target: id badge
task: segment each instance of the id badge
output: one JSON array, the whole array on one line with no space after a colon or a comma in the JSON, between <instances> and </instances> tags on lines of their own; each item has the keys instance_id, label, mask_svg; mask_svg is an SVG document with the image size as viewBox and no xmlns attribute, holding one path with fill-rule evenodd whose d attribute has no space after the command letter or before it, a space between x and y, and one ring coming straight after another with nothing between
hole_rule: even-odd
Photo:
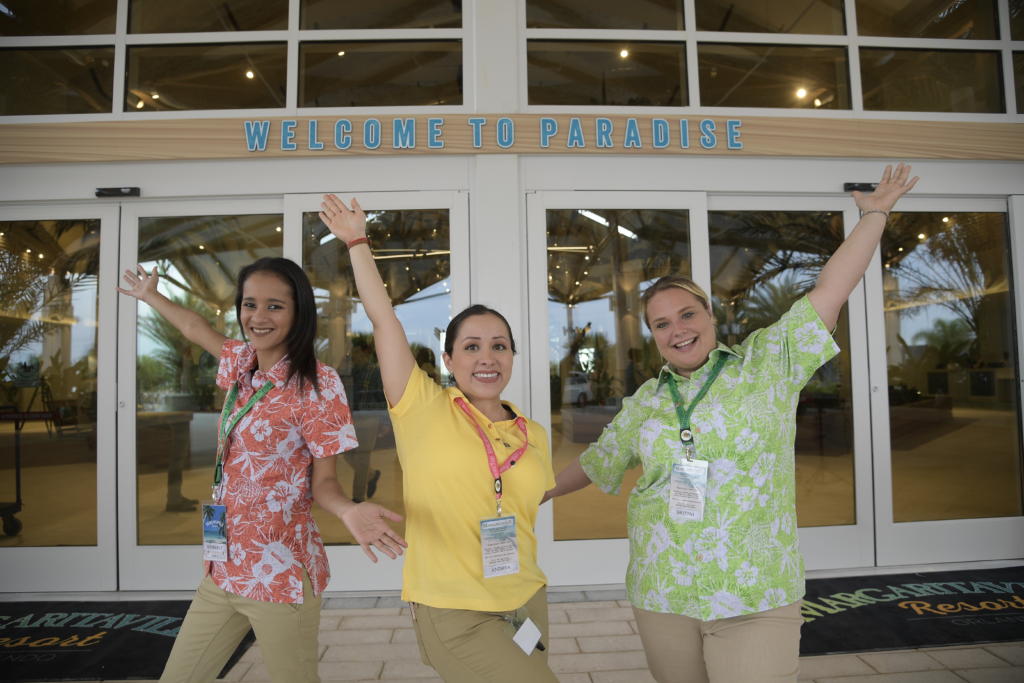
<instances>
[{"instance_id":1,"label":"id badge","mask_svg":"<svg viewBox=\"0 0 1024 683\"><path fill-rule=\"evenodd\" d=\"M228 545L226 521L226 505L203 503L202 508L203 542L203 560L226 562L228 558Z\"/></svg>"},{"instance_id":2,"label":"id badge","mask_svg":"<svg viewBox=\"0 0 1024 683\"><path fill-rule=\"evenodd\" d=\"M670 513L671 519L676 522L702 521L704 512L706 494L707 490L708 462L703 460L683 460L673 465L671 474Z\"/></svg>"},{"instance_id":3,"label":"id badge","mask_svg":"<svg viewBox=\"0 0 1024 683\"><path fill-rule=\"evenodd\" d=\"M485 519L480 522L480 532L482 548L482 557L483 575L485 579L508 575L513 575L519 572L518 542L514 515Z\"/></svg>"}]
</instances>

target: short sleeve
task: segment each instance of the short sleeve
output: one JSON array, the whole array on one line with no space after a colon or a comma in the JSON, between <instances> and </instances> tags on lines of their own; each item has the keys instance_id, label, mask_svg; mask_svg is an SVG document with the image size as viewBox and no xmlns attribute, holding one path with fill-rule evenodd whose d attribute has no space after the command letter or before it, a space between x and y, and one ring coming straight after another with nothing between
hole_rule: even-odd
<instances>
[{"instance_id":1,"label":"short sleeve","mask_svg":"<svg viewBox=\"0 0 1024 683\"><path fill-rule=\"evenodd\" d=\"M330 367L320 364L318 368L319 392L309 387L309 394L304 402L304 409L300 425L301 434L313 458L324 458L357 448L358 444L351 415L343 385L336 371Z\"/></svg>"},{"instance_id":2,"label":"short sleeve","mask_svg":"<svg viewBox=\"0 0 1024 683\"><path fill-rule=\"evenodd\" d=\"M641 464L640 455L636 447L639 432L644 412L637 397L646 389L642 388L634 396L625 398L621 410L603 430L598 440L587 448L580 456L580 464L589 479L603 491L612 495L619 492L625 472Z\"/></svg>"},{"instance_id":3,"label":"short sleeve","mask_svg":"<svg viewBox=\"0 0 1024 683\"><path fill-rule=\"evenodd\" d=\"M417 408L428 406L431 402L445 391L419 367L414 366L401 397L395 405L389 408L389 413L396 418L400 418L408 414Z\"/></svg>"},{"instance_id":4,"label":"short sleeve","mask_svg":"<svg viewBox=\"0 0 1024 683\"><path fill-rule=\"evenodd\" d=\"M218 373L216 379L217 386L223 390L227 390L238 380L241 373L253 367L254 350L247 343L234 339L225 339L220 350Z\"/></svg>"},{"instance_id":5,"label":"short sleeve","mask_svg":"<svg viewBox=\"0 0 1024 683\"><path fill-rule=\"evenodd\" d=\"M777 379L788 379L793 387L802 388L813 375L815 371L839 353L840 349L808 298L803 295L777 322L750 335L743 345L745 358L760 359L759 368L765 370L771 368L780 375Z\"/></svg>"}]
</instances>

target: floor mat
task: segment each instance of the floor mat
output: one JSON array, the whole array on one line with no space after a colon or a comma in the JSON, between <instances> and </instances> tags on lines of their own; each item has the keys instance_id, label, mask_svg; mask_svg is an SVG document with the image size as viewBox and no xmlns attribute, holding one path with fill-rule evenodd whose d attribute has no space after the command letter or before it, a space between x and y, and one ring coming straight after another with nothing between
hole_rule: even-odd
<instances>
[{"instance_id":1,"label":"floor mat","mask_svg":"<svg viewBox=\"0 0 1024 683\"><path fill-rule=\"evenodd\" d=\"M0 682L82 680L158 679L189 605L189 601L103 602L79 601L69 602L0 602ZM253 639L251 630L226 665L225 672L241 657Z\"/></svg>"},{"instance_id":2,"label":"floor mat","mask_svg":"<svg viewBox=\"0 0 1024 683\"><path fill-rule=\"evenodd\" d=\"M808 580L803 607L804 622L801 638L801 655L814 655L1021 640L1024 636L1024 566L996 569L852 577Z\"/></svg>"}]
</instances>

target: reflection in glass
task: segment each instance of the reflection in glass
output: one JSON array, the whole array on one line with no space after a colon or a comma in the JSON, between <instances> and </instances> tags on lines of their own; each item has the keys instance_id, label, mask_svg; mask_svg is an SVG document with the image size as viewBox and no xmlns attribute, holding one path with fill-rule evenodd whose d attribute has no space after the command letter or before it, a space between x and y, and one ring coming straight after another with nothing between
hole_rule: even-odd
<instances>
[{"instance_id":1,"label":"reflection in glass","mask_svg":"<svg viewBox=\"0 0 1024 683\"><path fill-rule=\"evenodd\" d=\"M685 50L683 43L631 42L627 41L599 42L530 40L527 45L528 55L529 104L579 105L682 106L687 105Z\"/></svg>"},{"instance_id":2,"label":"reflection in glass","mask_svg":"<svg viewBox=\"0 0 1024 683\"><path fill-rule=\"evenodd\" d=\"M861 48L860 53L864 106L866 110L998 113L1004 111L1001 60L998 51L968 51L897 50L886 48Z\"/></svg>"},{"instance_id":3,"label":"reflection in glass","mask_svg":"<svg viewBox=\"0 0 1024 683\"><path fill-rule=\"evenodd\" d=\"M843 34L845 25L843 0L819 0L809 3L803 0L695 0L697 30L712 31L807 34Z\"/></svg>"},{"instance_id":4,"label":"reflection in glass","mask_svg":"<svg viewBox=\"0 0 1024 683\"><path fill-rule=\"evenodd\" d=\"M303 213L303 263L313 285L319 313L317 352L319 360L339 370L352 411L359 446L339 458L338 476L346 493L355 499L369 499L404 515L402 477L378 366L371 324L358 298L347 249L324 226L316 213ZM377 264L420 367L442 384L450 379L442 361L444 331L452 315L450 291L450 233L448 209L367 211L367 229ZM314 515L327 544L350 544L355 542L347 528L335 517L314 505Z\"/></svg>"},{"instance_id":5,"label":"reflection in glass","mask_svg":"<svg viewBox=\"0 0 1024 683\"><path fill-rule=\"evenodd\" d=\"M0 49L0 115L84 114L110 112L112 108L113 66L114 52L112 47L91 47L83 48Z\"/></svg>"},{"instance_id":6,"label":"reflection in glass","mask_svg":"<svg viewBox=\"0 0 1024 683\"><path fill-rule=\"evenodd\" d=\"M0 12L0 36L79 35L114 34L117 0L62 0L59 4L59 10L54 7L54 3L37 0L4 0L3 5L5 11Z\"/></svg>"},{"instance_id":7,"label":"reflection in glass","mask_svg":"<svg viewBox=\"0 0 1024 683\"><path fill-rule=\"evenodd\" d=\"M790 46L753 44L721 44L703 43L698 46L701 106L850 109L847 54L843 47Z\"/></svg>"},{"instance_id":8,"label":"reflection in glass","mask_svg":"<svg viewBox=\"0 0 1024 683\"><path fill-rule=\"evenodd\" d=\"M156 33L230 31L283 30L287 28L288 0L220 0L213 2L206 0L177 0L172 3L165 0L129 0L129 33Z\"/></svg>"},{"instance_id":9,"label":"reflection in glass","mask_svg":"<svg viewBox=\"0 0 1024 683\"><path fill-rule=\"evenodd\" d=\"M526 0L526 24L528 28L567 28L680 30L684 29L683 0L634 0L630 3L617 0L561 0L554 2L547 0Z\"/></svg>"},{"instance_id":10,"label":"reflection in glass","mask_svg":"<svg viewBox=\"0 0 1024 683\"><path fill-rule=\"evenodd\" d=\"M1024 52L1013 52L1014 77L1016 98L1018 113L1024 113Z\"/></svg>"},{"instance_id":11,"label":"reflection in glass","mask_svg":"<svg viewBox=\"0 0 1024 683\"><path fill-rule=\"evenodd\" d=\"M299 105L308 107L347 106L410 106L462 104L462 47L460 41L359 41L346 43L300 43Z\"/></svg>"},{"instance_id":12,"label":"reflection in glass","mask_svg":"<svg viewBox=\"0 0 1024 683\"><path fill-rule=\"evenodd\" d=\"M462 24L461 2L449 0L376 0L372 3L353 3L334 0L301 0L301 29L376 29L403 28L460 28Z\"/></svg>"},{"instance_id":13,"label":"reflection in glass","mask_svg":"<svg viewBox=\"0 0 1024 683\"><path fill-rule=\"evenodd\" d=\"M1005 213L893 213L881 243L883 273L894 520L898 522L1022 515L1020 421L1013 287L1011 282L1010 241Z\"/></svg>"},{"instance_id":14,"label":"reflection in glass","mask_svg":"<svg viewBox=\"0 0 1024 683\"><path fill-rule=\"evenodd\" d=\"M882 0L855 0L858 30L861 35L921 38L995 40L999 38L997 0L959 0L955 2L925 3L895 3Z\"/></svg>"},{"instance_id":15,"label":"reflection in glass","mask_svg":"<svg viewBox=\"0 0 1024 683\"><path fill-rule=\"evenodd\" d=\"M685 210L614 209L574 210L547 210L548 296L552 450L554 469L558 473L596 439L621 406L621 398L632 394L646 380L656 376L662 362L656 346L641 318L639 297L646 285L666 274L690 275L689 213ZM611 497L590 486L569 498L554 499L554 539L624 538L626 534L626 499L640 473L638 469L626 473L620 496Z\"/></svg>"},{"instance_id":16,"label":"reflection in glass","mask_svg":"<svg viewBox=\"0 0 1024 683\"><path fill-rule=\"evenodd\" d=\"M273 108L284 106L286 82L286 48L284 43L253 43L243 44L166 45L128 48L125 104L125 111Z\"/></svg>"},{"instance_id":17,"label":"reflection in glass","mask_svg":"<svg viewBox=\"0 0 1024 683\"><path fill-rule=\"evenodd\" d=\"M1017 3L1012 3L1010 7L1010 27L1011 39L1017 41L1024 40L1024 5Z\"/></svg>"},{"instance_id":18,"label":"reflection in glass","mask_svg":"<svg viewBox=\"0 0 1024 683\"><path fill-rule=\"evenodd\" d=\"M136 448L138 545L199 544L200 529L195 512L197 500L209 498L216 447L216 428L225 394L215 384L219 360L189 340L146 304L138 303ZM281 215L264 215L177 216L139 219L139 263L148 270L158 269L160 293L206 318L214 328L231 338L242 339L235 313L236 278L241 268L261 257L282 255Z\"/></svg>"},{"instance_id":19,"label":"reflection in glass","mask_svg":"<svg viewBox=\"0 0 1024 683\"><path fill-rule=\"evenodd\" d=\"M100 221L75 218L71 220L0 221L0 510L4 518L0 546L92 546L97 544L96 477L97 317ZM19 411L23 419L13 419Z\"/></svg>"},{"instance_id":20,"label":"reflection in glass","mask_svg":"<svg viewBox=\"0 0 1024 683\"><path fill-rule=\"evenodd\" d=\"M843 240L843 216L837 212L709 211L713 306L718 321L718 339L729 346L740 343L750 332L770 325L788 311L793 302L812 288L822 267ZM796 458L798 520L801 527L854 524L856 520L854 476L853 417L849 345L848 312L844 306L834 336L841 349L840 354L820 368L802 390L797 411Z\"/></svg>"}]
</instances>

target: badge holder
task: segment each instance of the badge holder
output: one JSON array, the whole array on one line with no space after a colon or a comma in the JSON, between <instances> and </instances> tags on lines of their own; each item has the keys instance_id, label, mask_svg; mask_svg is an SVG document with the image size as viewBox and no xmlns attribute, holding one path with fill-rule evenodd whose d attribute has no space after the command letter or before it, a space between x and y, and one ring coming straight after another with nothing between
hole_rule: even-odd
<instances>
[{"instance_id":1,"label":"badge holder","mask_svg":"<svg viewBox=\"0 0 1024 683\"><path fill-rule=\"evenodd\" d=\"M496 506L496 517L480 520L480 530L483 576L486 579L516 574L520 571L516 523L514 515L503 516L500 497L498 498ZM500 496L501 490L501 478L495 480L495 491Z\"/></svg>"}]
</instances>

